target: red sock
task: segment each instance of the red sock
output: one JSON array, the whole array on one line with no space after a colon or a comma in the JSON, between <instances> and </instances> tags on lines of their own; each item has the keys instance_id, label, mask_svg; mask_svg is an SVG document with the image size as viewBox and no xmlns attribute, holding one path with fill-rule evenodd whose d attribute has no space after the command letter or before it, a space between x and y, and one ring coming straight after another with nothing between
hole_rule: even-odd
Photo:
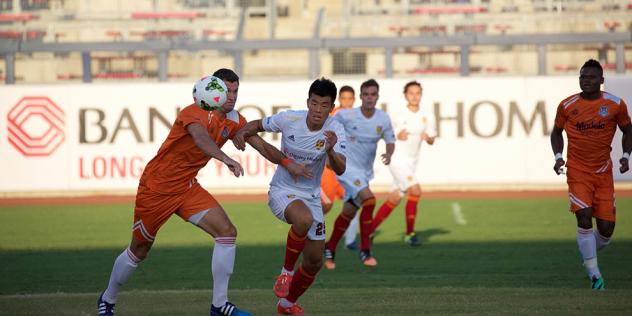
<instances>
[{"instance_id":1,"label":"red sock","mask_svg":"<svg viewBox=\"0 0 632 316\"><path fill-rule=\"evenodd\" d=\"M326 248L333 252L335 252L338 243L341 238L345 233L350 223L351 219L346 217L343 213L340 213L336 220L334 224L334 229L330 238L326 245Z\"/></svg>"},{"instance_id":2,"label":"red sock","mask_svg":"<svg viewBox=\"0 0 632 316\"><path fill-rule=\"evenodd\" d=\"M366 251L370 250L370 235L372 232L372 223L373 211L375 207L375 198L371 197L363 202L363 204L360 216L360 228L361 244L360 248L362 251Z\"/></svg>"},{"instance_id":3,"label":"red sock","mask_svg":"<svg viewBox=\"0 0 632 316\"><path fill-rule=\"evenodd\" d=\"M300 237L294 230L292 226L288 233L286 245L286 250L285 257L284 268L289 271L293 271L295 264L299 257L302 252L305 245L306 235Z\"/></svg>"},{"instance_id":4,"label":"red sock","mask_svg":"<svg viewBox=\"0 0 632 316\"><path fill-rule=\"evenodd\" d=\"M414 227L417 211L417 206L419 198L419 196L411 195L409 195L405 210L406 214L406 234L409 234L414 233Z\"/></svg>"},{"instance_id":5,"label":"red sock","mask_svg":"<svg viewBox=\"0 0 632 316\"><path fill-rule=\"evenodd\" d=\"M391 202L387 200L380 208L377 213L373 220L372 224L372 228L371 231L374 232L377 228L391 213L396 206L391 203Z\"/></svg>"},{"instance_id":6,"label":"red sock","mask_svg":"<svg viewBox=\"0 0 632 316\"><path fill-rule=\"evenodd\" d=\"M292 303L296 303L297 299L309 288L314 281L317 273L311 273L305 270L302 264L294 275L291 282L288 296L285 298Z\"/></svg>"}]
</instances>

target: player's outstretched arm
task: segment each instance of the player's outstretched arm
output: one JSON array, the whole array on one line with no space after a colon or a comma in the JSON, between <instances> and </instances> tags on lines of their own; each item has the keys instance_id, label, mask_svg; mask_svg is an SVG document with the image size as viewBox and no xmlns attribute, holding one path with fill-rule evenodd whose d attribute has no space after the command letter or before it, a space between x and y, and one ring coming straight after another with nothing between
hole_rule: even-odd
<instances>
[{"instance_id":1,"label":"player's outstretched arm","mask_svg":"<svg viewBox=\"0 0 632 316\"><path fill-rule=\"evenodd\" d=\"M232 139L234 146L241 151L245 150L246 140L250 137L264 131L261 119L255 120L249 122L244 126L236 132Z\"/></svg>"},{"instance_id":2,"label":"player's outstretched arm","mask_svg":"<svg viewBox=\"0 0 632 316\"><path fill-rule=\"evenodd\" d=\"M630 152L632 152L632 124L628 124L620 129L623 133L622 138L622 142L623 156L620 160L620 172L623 173L627 172L629 169L629 160Z\"/></svg>"},{"instance_id":3,"label":"player's outstretched arm","mask_svg":"<svg viewBox=\"0 0 632 316\"><path fill-rule=\"evenodd\" d=\"M565 165L565 161L563 159L562 154L564 147L563 129L558 127L554 126L550 136L552 149L555 156L555 164L553 168L557 175L562 173L561 167Z\"/></svg>"},{"instance_id":4,"label":"player's outstretched arm","mask_svg":"<svg viewBox=\"0 0 632 316\"><path fill-rule=\"evenodd\" d=\"M324 135L326 138L326 151L328 159L328 163L331 168L337 175L341 175L345 172L346 168L346 157L342 154L334 151L334 146L337 142L337 135L332 131L325 131Z\"/></svg>"},{"instance_id":5,"label":"player's outstretched arm","mask_svg":"<svg viewBox=\"0 0 632 316\"><path fill-rule=\"evenodd\" d=\"M192 137L195 143L205 154L222 162L233 172L236 177L243 176L244 172L242 167L239 163L232 159L222 151L216 143L211 139L207 133L205 128L201 124L193 123L187 126L187 130Z\"/></svg>"},{"instance_id":6,"label":"player's outstretched arm","mask_svg":"<svg viewBox=\"0 0 632 316\"><path fill-rule=\"evenodd\" d=\"M395 143L387 143L386 146L386 151L385 153L381 155L383 164L385 165L389 165L391 161L391 157L394 152L395 148Z\"/></svg>"}]
</instances>

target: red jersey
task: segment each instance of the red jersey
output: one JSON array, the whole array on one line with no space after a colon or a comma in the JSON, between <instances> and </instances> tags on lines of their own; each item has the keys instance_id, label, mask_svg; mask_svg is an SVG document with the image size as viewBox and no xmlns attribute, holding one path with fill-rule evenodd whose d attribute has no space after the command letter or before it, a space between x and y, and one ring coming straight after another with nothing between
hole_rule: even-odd
<instances>
[{"instance_id":1,"label":"red jersey","mask_svg":"<svg viewBox=\"0 0 632 316\"><path fill-rule=\"evenodd\" d=\"M203 126L212 140L221 148L228 139L232 139L236 132L246 124L246 119L235 110L226 114L225 118L220 118L217 111L210 112L201 109L194 104L184 108L178 115L167 138L161 146L157 154L147 165L140 180L141 184L156 192L166 194L178 194L186 191L196 182L195 178L199 170L205 166L210 159L194 142L193 137L188 133L187 126L193 123L197 123Z\"/></svg>"},{"instance_id":2,"label":"red jersey","mask_svg":"<svg viewBox=\"0 0 632 316\"><path fill-rule=\"evenodd\" d=\"M573 95L562 101L558 107L555 122L555 127L565 129L568 137L568 145L567 166L591 173L600 173L610 171L613 165L610 158L611 144L618 125L620 129L631 122L625 102L620 98L606 92L602 92L601 97L594 100L583 99L580 94Z\"/></svg>"}]
</instances>

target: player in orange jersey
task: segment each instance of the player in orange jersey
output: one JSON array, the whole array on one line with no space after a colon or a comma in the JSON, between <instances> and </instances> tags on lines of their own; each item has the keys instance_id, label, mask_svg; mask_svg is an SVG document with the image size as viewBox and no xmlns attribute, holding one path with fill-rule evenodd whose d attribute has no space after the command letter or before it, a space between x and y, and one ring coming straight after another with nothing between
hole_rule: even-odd
<instances>
[{"instance_id":1,"label":"player in orange jersey","mask_svg":"<svg viewBox=\"0 0 632 316\"><path fill-rule=\"evenodd\" d=\"M323 172L321 186L321 202L324 214L327 214L331 209L336 198L337 199L343 199L344 195L344 189L337 179L335 174L328 164L327 165ZM332 117L341 109L353 108L355 100L355 91L351 86L345 85L340 88L338 94L339 106L333 109L330 115ZM345 234L345 249L350 250L357 250L358 248L356 241L356 237L358 228L358 215L356 214Z\"/></svg>"},{"instance_id":2,"label":"player in orange jersey","mask_svg":"<svg viewBox=\"0 0 632 316\"><path fill-rule=\"evenodd\" d=\"M228 89L227 100L221 109L210 112L203 110L194 104L185 107L178 115L166 139L155 156L147 165L141 177L136 197L132 240L128 248L121 253L115 261L107 288L98 299L98 315L108 316L113 314L119 288L127 281L138 265L146 257L152 246L160 227L174 214L197 226L215 238L212 260L213 294L210 315L244 316L251 314L238 309L228 301L227 293L229 280L233 270L235 251L236 229L219 203L196 180L197 172L205 166L210 159L214 158L224 163L236 177L243 176L242 166L219 149L246 124L246 120L234 109L239 87L239 77L230 69L221 69L212 74L225 82ZM268 144L258 136L252 136L246 140L271 162L279 164L286 157L274 147ZM291 175L303 175L304 167L295 163L284 165Z\"/></svg>"},{"instance_id":3,"label":"player in orange jersey","mask_svg":"<svg viewBox=\"0 0 632 316\"><path fill-rule=\"evenodd\" d=\"M617 126L623 131L622 143L623 155L619 162L619 171L623 173L629 170L629 159L632 148L632 126L626 104L622 99L599 89L604 80L602 68L598 61L591 59L584 64L580 71L579 83L582 92L571 96L562 101L558 107L553 130L551 136L551 144L555 157L554 171L558 174L563 173L562 166L567 165L567 182L569 190L570 210L575 214L577 221L577 232L576 237L579 249L593 290L605 290L604 280L598 267L597 251L609 244L615 226L616 212L612 168L613 164L610 157L611 145ZM568 145L567 164L563 158L562 153L564 146L563 132L565 129L568 137ZM593 216L596 220L597 230L593 231Z\"/></svg>"}]
</instances>

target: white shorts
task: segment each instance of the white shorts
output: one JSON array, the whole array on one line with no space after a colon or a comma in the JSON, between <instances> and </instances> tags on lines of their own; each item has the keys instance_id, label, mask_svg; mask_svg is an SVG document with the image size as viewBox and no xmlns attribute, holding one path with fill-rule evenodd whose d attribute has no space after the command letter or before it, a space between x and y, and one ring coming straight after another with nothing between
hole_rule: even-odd
<instances>
[{"instance_id":1,"label":"white shorts","mask_svg":"<svg viewBox=\"0 0 632 316\"><path fill-rule=\"evenodd\" d=\"M358 171L347 169L343 175L337 177L339 183L343 186L344 190L344 196L343 201L353 200L356 204L356 206L360 206L358 199L358 193L369 185L369 180L366 175L366 171Z\"/></svg>"},{"instance_id":2,"label":"white shorts","mask_svg":"<svg viewBox=\"0 0 632 316\"><path fill-rule=\"evenodd\" d=\"M310 210L314 220L310 229L308 232L307 238L311 240L325 240L326 237L325 222L320 199L320 196L306 198L298 196L294 193L288 190L280 189L270 190L268 193L269 200L268 204L274 216L287 223L284 214L288 205L295 200L301 200Z\"/></svg>"},{"instance_id":3,"label":"white shorts","mask_svg":"<svg viewBox=\"0 0 632 316\"><path fill-rule=\"evenodd\" d=\"M414 185L420 183L416 175L416 163L408 161L402 160L396 161L398 162L392 161L389 165L389 169L393 177L393 189L397 189L402 192L406 191L408 189Z\"/></svg>"}]
</instances>

